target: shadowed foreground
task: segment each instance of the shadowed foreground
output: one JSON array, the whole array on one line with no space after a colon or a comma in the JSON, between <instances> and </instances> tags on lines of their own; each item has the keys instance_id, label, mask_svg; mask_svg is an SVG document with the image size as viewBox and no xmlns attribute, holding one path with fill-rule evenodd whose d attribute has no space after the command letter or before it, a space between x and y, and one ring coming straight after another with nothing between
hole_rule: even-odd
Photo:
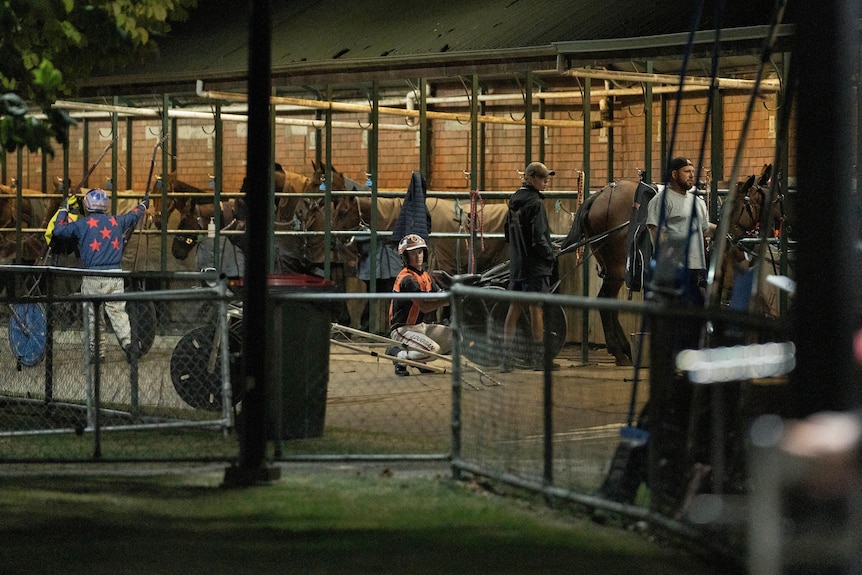
<instances>
[{"instance_id":1,"label":"shadowed foreground","mask_svg":"<svg viewBox=\"0 0 862 575\"><path fill-rule=\"evenodd\" d=\"M473 482L454 482L442 464L420 472L382 465L284 466L281 479L273 485L234 490L222 488L223 468L162 468L148 473L120 471L117 466L0 468L0 573L209 573L491 573L661 574L665 575L728 572L708 569L702 559L639 535L548 510L543 504L490 494Z\"/></svg>"}]
</instances>

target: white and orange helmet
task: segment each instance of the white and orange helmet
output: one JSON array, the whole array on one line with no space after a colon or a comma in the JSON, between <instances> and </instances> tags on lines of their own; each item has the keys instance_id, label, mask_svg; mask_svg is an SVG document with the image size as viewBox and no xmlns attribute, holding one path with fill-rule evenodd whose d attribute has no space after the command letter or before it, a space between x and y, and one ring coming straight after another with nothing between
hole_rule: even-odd
<instances>
[{"instance_id":1,"label":"white and orange helmet","mask_svg":"<svg viewBox=\"0 0 862 575\"><path fill-rule=\"evenodd\" d=\"M427 243L422 237L416 234L408 234L401 239L398 245L398 252L402 259L402 261L406 266L407 262L407 252L417 249L424 249L424 261L427 261L428 254Z\"/></svg>"}]
</instances>

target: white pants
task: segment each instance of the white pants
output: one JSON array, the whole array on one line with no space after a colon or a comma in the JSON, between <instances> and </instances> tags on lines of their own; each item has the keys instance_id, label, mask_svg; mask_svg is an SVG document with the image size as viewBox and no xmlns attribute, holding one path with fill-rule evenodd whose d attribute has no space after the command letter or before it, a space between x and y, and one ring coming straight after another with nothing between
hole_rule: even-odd
<instances>
[{"instance_id":1,"label":"white pants","mask_svg":"<svg viewBox=\"0 0 862 575\"><path fill-rule=\"evenodd\" d=\"M122 347L127 346L131 341L131 328L125 301L104 302L105 309L114 331ZM122 278L83 276L81 290L82 295L102 295L124 293L124 284ZM85 303L84 308L88 323L91 348L95 342L95 314L92 303ZM104 350L104 317L99 313L100 329L100 350Z\"/></svg>"},{"instance_id":2,"label":"white pants","mask_svg":"<svg viewBox=\"0 0 862 575\"><path fill-rule=\"evenodd\" d=\"M435 354L447 354L451 352L452 346L452 331L447 325L422 323L414 325L403 326L396 328L390 333L390 337L394 340L407 344L408 350L401 350L397 353L399 358L425 363L435 358Z\"/></svg>"}]
</instances>

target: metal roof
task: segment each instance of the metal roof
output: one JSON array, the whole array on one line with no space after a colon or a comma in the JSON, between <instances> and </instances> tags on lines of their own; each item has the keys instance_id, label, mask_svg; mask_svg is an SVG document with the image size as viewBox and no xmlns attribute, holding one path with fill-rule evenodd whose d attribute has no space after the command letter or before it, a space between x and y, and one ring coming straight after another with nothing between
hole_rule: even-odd
<instances>
[{"instance_id":1,"label":"metal roof","mask_svg":"<svg viewBox=\"0 0 862 575\"><path fill-rule=\"evenodd\" d=\"M667 72L678 65L694 17L692 0L612 0L601 2L591 0L388 0L274 0L271 7L273 82L284 85L318 84L377 79L455 76L472 73L491 75L523 70L555 71L562 61L600 62L676 56L665 65ZM189 21L175 26L170 34L156 39L160 53L131 71L99 75L85 82L82 96L188 91L198 79L223 87L244 82L248 65L248 4L225 0L202 0ZM775 5L774 0L750 0L730 3L721 20L724 28L745 28L746 43L726 48L727 52L748 58L753 65ZM711 30L716 27L715 0L706 1L697 30Z\"/></svg>"}]
</instances>

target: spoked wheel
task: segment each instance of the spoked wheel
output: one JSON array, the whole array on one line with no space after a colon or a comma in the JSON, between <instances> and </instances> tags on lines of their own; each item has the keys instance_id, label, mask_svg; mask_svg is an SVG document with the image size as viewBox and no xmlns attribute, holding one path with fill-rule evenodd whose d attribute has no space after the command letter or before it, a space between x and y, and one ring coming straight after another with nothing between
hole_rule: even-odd
<instances>
[{"instance_id":1,"label":"spoked wheel","mask_svg":"<svg viewBox=\"0 0 862 575\"><path fill-rule=\"evenodd\" d=\"M145 355L151 348L155 340L157 328L157 321L154 301L128 301L126 305L126 309L129 316L132 332L132 339L138 341L140 357Z\"/></svg>"},{"instance_id":2,"label":"spoked wheel","mask_svg":"<svg viewBox=\"0 0 862 575\"><path fill-rule=\"evenodd\" d=\"M9 338L12 351L20 365L31 367L41 362L45 354L47 327L45 312L41 304L29 303L10 304L11 312L9 327Z\"/></svg>"},{"instance_id":3,"label":"spoked wheel","mask_svg":"<svg viewBox=\"0 0 862 575\"><path fill-rule=\"evenodd\" d=\"M465 298L462 304L462 327L463 338L462 350L467 359L479 365L486 366L494 365L500 362L499 354L501 350L502 334L502 323L497 326L492 320L491 309L495 303L484 298L471 296ZM499 289L490 286L488 289Z\"/></svg>"},{"instance_id":4,"label":"spoked wheel","mask_svg":"<svg viewBox=\"0 0 862 575\"><path fill-rule=\"evenodd\" d=\"M544 314L545 333L549 334L551 358L556 357L564 347L567 334L567 320L563 308L556 304L545 305ZM521 343L511 352L515 355L514 360L528 364L532 353L530 342L532 342L532 333L529 306L522 306L516 329L516 341ZM489 329L489 333L499 333L499 345L502 349L503 330L506 316L508 312L509 304L505 302L496 302L492 308Z\"/></svg>"},{"instance_id":5,"label":"spoked wheel","mask_svg":"<svg viewBox=\"0 0 862 575\"><path fill-rule=\"evenodd\" d=\"M175 347L171 359L170 370L172 382L177 393L187 404L194 408L218 411L222 409L222 399L221 354L216 346L216 329L212 326L205 326L194 329L181 338ZM231 329L228 336L229 342L229 351L230 375L233 391L233 405L241 400L240 394L236 393L236 385L241 379L242 340L238 330ZM213 356L214 348L217 353Z\"/></svg>"}]
</instances>

